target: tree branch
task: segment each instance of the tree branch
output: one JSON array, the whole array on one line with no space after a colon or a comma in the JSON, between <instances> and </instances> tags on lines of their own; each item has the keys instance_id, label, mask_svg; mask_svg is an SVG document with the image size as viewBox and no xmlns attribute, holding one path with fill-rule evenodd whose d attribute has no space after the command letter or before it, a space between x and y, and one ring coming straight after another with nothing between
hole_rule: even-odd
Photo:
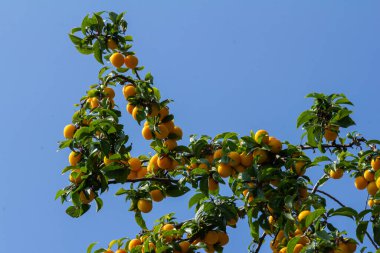
<instances>
[{"instance_id":1,"label":"tree branch","mask_svg":"<svg viewBox=\"0 0 380 253\"><path fill-rule=\"evenodd\" d=\"M137 70L135 70L135 73L138 79L141 80L142 80L139 75Z\"/></svg>"},{"instance_id":2,"label":"tree branch","mask_svg":"<svg viewBox=\"0 0 380 253\"><path fill-rule=\"evenodd\" d=\"M129 82L134 83L134 80L130 78L126 77L122 75L116 75L108 79L105 83L106 86L109 82L110 82L114 80L120 78L121 80L122 78L124 82Z\"/></svg>"},{"instance_id":3,"label":"tree branch","mask_svg":"<svg viewBox=\"0 0 380 253\"><path fill-rule=\"evenodd\" d=\"M330 144L322 144L322 147L325 148L333 148L344 149L351 148L354 146L360 146L361 144L361 142L366 142L366 139L363 137L360 138L356 138L352 140L353 141L348 144L339 144L335 143L335 141ZM299 145L299 147L303 150L316 149L319 147L316 147L308 145Z\"/></svg>"},{"instance_id":4,"label":"tree branch","mask_svg":"<svg viewBox=\"0 0 380 253\"><path fill-rule=\"evenodd\" d=\"M160 182L173 183L178 183L178 180L173 179L169 178L158 178L152 177L154 178L146 178L128 179L123 182L124 183L132 182L131 183L137 182L150 181ZM107 183L110 184L116 184L121 183L114 180L111 180Z\"/></svg>"},{"instance_id":5,"label":"tree branch","mask_svg":"<svg viewBox=\"0 0 380 253\"><path fill-rule=\"evenodd\" d=\"M333 200L342 207L346 207L343 203L336 198L330 194L324 191L320 190L317 189L316 192L318 192L328 197Z\"/></svg>"},{"instance_id":6,"label":"tree branch","mask_svg":"<svg viewBox=\"0 0 380 253\"><path fill-rule=\"evenodd\" d=\"M260 250L265 238L267 234L264 232L259 239L258 247L257 248L254 253L258 253Z\"/></svg>"}]
</instances>

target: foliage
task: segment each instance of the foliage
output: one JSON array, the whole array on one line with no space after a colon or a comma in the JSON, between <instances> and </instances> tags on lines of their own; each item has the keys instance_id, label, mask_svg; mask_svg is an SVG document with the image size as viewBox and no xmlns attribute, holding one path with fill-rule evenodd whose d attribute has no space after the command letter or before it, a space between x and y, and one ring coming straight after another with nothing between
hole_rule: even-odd
<instances>
[{"instance_id":1,"label":"foliage","mask_svg":"<svg viewBox=\"0 0 380 253\"><path fill-rule=\"evenodd\" d=\"M82 97L70 124L64 128L65 140L60 142L59 149L70 149L69 164L61 173L69 172L70 185L58 191L55 198L72 204L66 210L68 215L77 218L84 215L94 203L99 211L103 204L100 196L106 192L111 184L129 184L128 188L120 188L115 195L124 196L130 204L130 211L135 212L135 220L143 231L133 239L123 238L110 242L107 249L101 247L94 252L113 252L111 248L117 248L117 253L130 252L197 252L203 248L208 252L221 252L228 241L227 227L236 227L241 218L247 217L252 242L247 249L258 253L267 236L273 237L270 243L273 252L355 252L357 242L362 243L366 235L377 250L380 244L380 156L376 146L380 141L366 139L356 132L348 133L346 137L339 135L340 131L355 124L350 115L352 111L346 107L354 105L342 94L325 95L318 93L310 93L307 97L314 99L314 104L299 116L296 127L303 127L307 141L301 145L294 145L286 141L280 141L263 130L253 131L244 137L232 132L223 133L213 137L205 135L192 135L188 146L178 144L183 135L180 127L174 124L174 115L170 114L170 99L162 99L159 91L154 85L153 76L148 72L142 80L139 73L143 69L131 48L132 36L126 35L127 23L124 19L124 13L100 12L84 18L80 27L74 28L69 35L77 50L84 54L92 54L101 65L109 61L113 66L102 67L98 75L98 82L90 87L86 95ZM127 110L142 128L142 136L151 142L150 146L156 153L152 156L131 157L132 146L128 144L129 137L120 121L121 113L113 100L115 93L113 88L119 85L123 86L122 90L127 102ZM367 189L370 196L368 203L370 209L358 210L345 206L331 195L319 189L324 183L341 178L344 173L350 174L355 180L355 186L359 189ZM159 219L150 230L143 219L143 214L151 211L155 204L167 197L179 197L190 193L189 208L195 206L195 218L179 223L171 213ZM357 225L356 240L346 237L346 232L335 227L330 218L336 216L342 216L350 219ZM324 168L320 180L312 183L306 172L312 167ZM335 209L327 207L325 196L339 203L342 208ZM225 197L219 194L219 187L229 187L234 195ZM86 252L92 252L95 244L91 244Z\"/></svg>"}]
</instances>

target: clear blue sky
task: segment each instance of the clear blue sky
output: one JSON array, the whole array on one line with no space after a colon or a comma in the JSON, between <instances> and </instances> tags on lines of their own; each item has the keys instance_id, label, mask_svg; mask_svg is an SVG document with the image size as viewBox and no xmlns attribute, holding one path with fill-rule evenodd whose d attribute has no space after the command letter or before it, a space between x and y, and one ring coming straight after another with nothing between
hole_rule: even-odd
<instances>
[{"instance_id":1,"label":"clear blue sky","mask_svg":"<svg viewBox=\"0 0 380 253\"><path fill-rule=\"evenodd\" d=\"M59 174L67 163L67 152L57 152L57 141L62 139L62 128L70 121L74 107L91 83L95 83L99 66L92 57L78 54L67 37L68 30L78 25L87 13L101 10L126 11L130 34L135 37L134 49L147 70L151 71L163 96L176 100L170 110L175 114L177 124L182 125L185 135L199 133L213 135L226 131L235 131L241 134L263 128L282 140L299 141L300 131L295 129L296 116L311 104L303 97L311 91L344 93L356 104L353 116L357 123L355 128L370 138L380 138L378 112L380 88L380 64L379 1L327 1L196 1L127 1L71 0L62 1L40 0L0 1L0 67L2 96L0 100L1 123L0 127L1 137L0 154L1 164L0 191L0 252L8 252L17 250L46 253L84 252L89 242L98 241L103 245L112 239L127 235L132 237L140 230L133 222L133 216L122 198L113 196L118 187L113 187L104 197L105 207L99 214L93 209L81 219L72 219L65 214L65 206L54 200L56 190L67 185L67 177ZM363 209L367 194L355 190L351 179L346 175L343 180L323 187L341 197L344 203ZM154 206L154 212L146 216L149 224L163 213L175 211L180 220L193 216L186 208L188 197L181 199L168 199ZM239 229L231 230L231 242L225 252L245 252L250 239L247 226L242 223ZM130 117L123 118L134 145L133 155L149 152L148 143L142 140L140 129ZM346 229L353 224L345 219L339 226ZM312 175L318 176L323 170L313 169ZM119 91L118 102L124 105Z\"/></svg>"}]
</instances>

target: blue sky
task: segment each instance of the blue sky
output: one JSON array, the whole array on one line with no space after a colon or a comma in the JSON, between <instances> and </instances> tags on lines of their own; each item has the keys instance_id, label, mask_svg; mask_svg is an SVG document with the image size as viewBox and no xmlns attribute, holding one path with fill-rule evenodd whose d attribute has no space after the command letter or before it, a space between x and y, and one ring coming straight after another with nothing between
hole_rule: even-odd
<instances>
[{"instance_id":1,"label":"blue sky","mask_svg":"<svg viewBox=\"0 0 380 253\"><path fill-rule=\"evenodd\" d=\"M56 190L67 185L67 178L59 173L67 164L67 151L57 153L57 141L62 139L62 129L70 120L76 103L92 83L96 82L97 72L100 66L92 57L78 54L67 37L68 30L78 25L87 13L103 10L127 11L129 30L135 41L134 49L143 65L154 75L156 83L163 96L175 100L171 110L187 136L194 133L214 135L226 131L234 131L246 135L250 130L266 129L279 139L299 143L300 130L295 129L296 116L311 104L303 97L312 91L345 93L355 104L354 118L358 125L351 130L358 130L370 139L379 138L378 98L379 88L380 36L378 32L380 1L198 1L113 1L84 0L78 1L16 0L0 2L0 46L2 53L0 60L1 88L3 96L0 100L2 144L0 148L1 167L0 188L0 248L2 252L25 248L31 252L83 252L89 243L96 241L103 243L124 236L134 236L139 230L123 199L112 195L119 187L112 187L104 197L105 208L97 214L93 209L81 219L73 219L64 214L65 206L54 200ZM352 180L346 175L343 180L322 187L342 199L344 203L360 208L365 207L366 193L355 190ZM192 213L186 210L188 196L182 199L168 199L154 206L154 211L146 216L149 224L164 213L175 212L180 220L191 217ZM248 227L242 223L239 229L230 230L231 241L225 252L245 252L249 241ZM134 145L133 155L150 152L148 145L141 137L140 129L130 117L123 117L124 123ZM124 103L119 89L117 99L122 109ZM345 220L340 223L340 228L348 228L350 223ZM312 176L319 176L323 170L313 169Z\"/></svg>"}]
</instances>

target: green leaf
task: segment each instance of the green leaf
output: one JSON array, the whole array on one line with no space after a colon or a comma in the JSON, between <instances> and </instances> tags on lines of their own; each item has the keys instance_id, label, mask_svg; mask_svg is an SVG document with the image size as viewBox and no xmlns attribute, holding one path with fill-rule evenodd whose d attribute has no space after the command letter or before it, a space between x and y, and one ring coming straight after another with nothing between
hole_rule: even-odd
<instances>
[{"instance_id":1,"label":"green leaf","mask_svg":"<svg viewBox=\"0 0 380 253\"><path fill-rule=\"evenodd\" d=\"M60 142L59 148L62 149L69 147L73 141L72 139L70 139Z\"/></svg>"},{"instance_id":2,"label":"green leaf","mask_svg":"<svg viewBox=\"0 0 380 253\"><path fill-rule=\"evenodd\" d=\"M80 38L72 34L69 34L69 36L70 40L74 43L72 44L79 45L80 45L82 41L82 38Z\"/></svg>"},{"instance_id":3,"label":"green leaf","mask_svg":"<svg viewBox=\"0 0 380 253\"><path fill-rule=\"evenodd\" d=\"M380 140L370 140L366 141L366 144L376 144L380 145Z\"/></svg>"},{"instance_id":4,"label":"green leaf","mask_svg":"<svg viewBox=\"0 0 380 253\"><path fill-rule=\"evenodd\" d=\"M101 249L97 249L97 250L93 252L96 253L103 253L107 250L103 248L99 248Z\"/></svg>"},{"instance_id":5,"label":"green leaf","mask_svg":"<svg viewBox=\"0 0 380 253\"><path fill-rule=\"evenodd\" d=\"M364 218L367 214L372 212L371 209L366 209L368 210L364 210L358 214L357 215L357 220L360 220Z\"/></svg>"},{"instance_id":6,"label":"green leaf","mask_svg":"<svg viewBox=\"0 0 380 253\"><path fill-rule=\"evenodd\" d=\"M193 148L193 152L195 156L195 157L199 157L201 152L206 145L208 145L207 141L201 139L197 141L193 144L192 150Z\"/></svg>"},{"instance_id":7,"label":"green leaf","mask_svg":"<svg viewBox=\"0 0 380 253\"><path fill-rule=\"evenodd\" d=\"M345 216L354 219L356 218L358 214L357 211L352 208L348 207L343 207L336 210L332 213L331 212L330 216Z\"/></svg>"},{"instance_id":8,"label":"green leaf","mask_svg":"<svg viewBox=\"0 0 380 253\"><path fill-rule=\"evenodd\" d=\"M86 15L82 21L81 28L82 33L85 35L86 35L87 26L89 25L89 15Z\"/></svg>"},{"instance_id":9,"label":"green leaf","mask_svg":"<svg viewBox=\"0 0 380 253\"><path fill-rule=\"evenodd\" d=\"M379 177L380 179L380 170L379 170L375 172L375 179L376 181ZM377 195L377 194L376 193L376 195Z\"/></svg>"},{"instance_id":10,"label":"green leaf","mask_svg":"<svg viewBox=\"0 0 380 253\"><path fill-rule=\"evenodd\" d=\"M206 176L202 178L199 183L199 188L203 194L206 194L204 195L209 196L208 189L209 191L208 186L208 177Z\"/></svg>"},{"instance_id":11,"label":"green leaf","mask_svg":"<svg viewBox=\"0 0 380 253\"><path fill-rule=\"evenodd\" d=\"M314 98L321 99L325 99L325 95L322 93L309 93L307 96L306 94L306 98Z\"/></svg>"},{"instance_id":12,"label":"green leaf","mask_svg":"<svg viewBox=\"0 0 380 253\"><path fill-rule=\"evenodd\" d=\"M316 235L323 240L327 242L331 240L329 239L331 239L329 234L325 231L324 230L322 231L316 231Z\"/></svg>"},{"instance_id":13,"label":"green leaf","mask_svg":"<svg viewBox=\"0 0 380 253\"><path fill-rule=\"evenodd\" d=\"M305 226L308 227L315 221L323 214L325 213L325 209L323 208L319 209L318 209L313 212L307 216L305 222Z\"/></svg>"},{"instance_id":14,"label":"green leaf","mask_svg":"<svg viewBox=\"0 0 380 253\"><path fill-rule=\"evenodd\" d=\"M95 59L99 62L99 63L104 64L102 56L103 52L102 48L101 47L100 41L98 40L96 40L93 46L93 50Z\"/></svg>"},{"instance_id":15,"label":"green leaf","mask_svg":"<svg viewBox=\"0 0 380 253\"><path fill-rule=\"evenodd\" d=\"M358 239L361 243L363 243L364 237L367 230L368 224L370 222L366 221L361 221L357 227L356 231L356 235Z\"/></svg>"},{"instance_id":16,"label":"green leaf","mask_svg":"<svg viewBox=\"0 0 380 253\"><path fill-rule=\"evenodd\" d=\"M98 76L99 80L107 70L111 68L107 66L106 66L102 68L101 68L99 72Z\"/></svg>"},{"instance_id":17,"label":"green leaf","mask_svg":"<svg viewBox=\"0 0 380 253\"><path fill-rule=\"evenodd\" d=\"M297 128L298 128L302 125L307 122L314 117L315 117L313 113L314 112L312 112L308 110L303 112L302 112L298 118L297 121Z\"/></svg>"},{"instance_id":18,"label":"green leaf","mask_svg":"<svg viewBox=\"0 0 380 253\"><path fill-rule=\"evenodd\" d=\"M129 138L129 136L127 135L121 135L115 144L115 152L119 152L124 145L128 142Z\"/></svg>"},{"instance_id":19,"label":"green leaf","mask_svg":"<svg viewBox=\"0 0 380 253\"><path fill-rule=\"evenodd\" d=\"M112 248L114 244L115 245L117 242L118 244L118 240L112 240L110 243L109 241L108 248Z\"/></svg>"},{"instance_id":20,"label":"green leaf","mask_svg":"<svg viewBox=\"0 0 380 253\"><path fill-rule=\"evenodd\" d=\"M380 224L373 224L374 242L375 241L379 246L380 244Z\"/></svg>"},{"instance_id":21,"label":"green leaf","mask_svg":"<svg viewBox=\"0 0 380 253\"><path fill-rule=\"evenodd\" d=\"M105 24L104 23L103 18L99 15L95 13L94 12L94 17L96 18L98 26L98 30L100 33L103 28Z\"/></svg>"},{"instance_id":22,"label":"green leaf","mask_svg":"<svg viewBox=\"0 0 380 253\"><path fill-rule=\"evenodd\" d=\"M113 23L117 23L117 17L118 15L114 12L109 12L109 15L110 19Z\"/></svg>"},{"instance_id":23,"label":"green leaf","mask_svg":"<svg viewBox=\"0 0 380 253\"><path fill-rule=\"evenodd\" d=\"M124 37L125 41L133 41L133 37L130 35L128 35Z\"/></svg>"},{"instance_id":24,"label":"green leaf","mask_svg":"<svg viewBox=\"0 0 380 253\"><path fill-rule=\"evenodd\" d=\"M198 203L198 202L206 197L206 195L202 193L198 193L196 194L190 198L188 206L189 206L190 209L193 205L194 205Z\"/></svg>"},{"instance_id":25,"label":"green leaf","mask_svg":"<svg viewBox=\"0 0 380 253\"><path fill-rule=\"evenodd\" d=\"M319 156L321 157L316 157L313 162L314 163L318 163L326 161L331 161L331 159L329 157L325 156Z\"/></svg>"},{"instance_id":26,"label":"green leaf","mask_svg":"<svg viewBox=\"0 0 380 253\"><path fill-rule=\"evenodd\" d=\"M180 188L179 189L177 185L172 185L166 188L166 194L171 197L178 197L183 195L187 193L187 192L191 190L187 187L182 187Z\"/></svg>"},{"instance_id":27,"label":"green leaf","mask_svg":"<svg viewBox=\"0 0 380 253\"><path fill-rule=\"evenodd\" d=\"M79 46L74 47L82 54L88 55L93 53L93 51L92 47L87 47L87 46L85 47Z\"/></svg>"},{"instance_id":28,"label":"green leaf","mask_svg":"<svg viewBox=\"0 0 380 253\"><path fill-rule=\"evenodd\" d=\"M116 22L119 23L122 19L123 21L124 16L126 13L127 12L124 12L120 13L117 17Z\"/></svg>"},{"instance_id":29,"label":"green leaf","mask_svg":"<svg viewBox=\"0 0 380 253\"><path fill-rule=\"evenodd\" d=\"M346 108L341 108L343 109L339 110L331 120L331 122L336 122L342 119L347 117L348 116L353 112L351 111Z\"/></svg>"},{"instance_id":30,"label":"green leaf","mask_svg":"<svg viewBox=\"0 0 380 253\"><path fill-rule=\"evenodd\" d=\"M114 194L118 196L121 195L129 193L127 192L129 191L123 188L121 188Z\"/></svg>"},{"instance_id":31,"label":"green leaf","mask_svg":"<svg viewBox=\"0 0 380 253\"><path fill-rule=\"evenodd\" d=\"M142 216L140 211L136 211L135 216L135 220L136 222L142 229L147 230L147 227L145 221Z\"/></svg>"},{"instance_id":32,"label":"green leaf","mask_svg":"<svg viewBox=\"0 0 380 253\"><path fill-rule=\"evenodd\" d=\"M91 253L93 248L97 243L98 242L93 242L95 243L92 243L88 246L87 251L87 253Z\"/></svg>"},{"instance_id":33,"label":"green leaf","mask_svg":"<svg viewBox=\"0 0 380 253\"><path fill-rule=\"evenodd\" d=\"M160 92L157 88L153 87L154 94L158 101L159 99L160 101L161 97Z\"/></svg>"},{"instance_id":34,"label":"green leaf","mask_svg":"<svg viewBox=\"0 0 380 253\"><path fill-rule=\"evenodd\" d=\"M182 153L186 152L187 153L191 153L191 150L186 146L178 146L173 150L177 153Z\"/></svg>"},{"instance_id":35,"label":"green leaf","mask_svg":"<svg viewBox=\"0 0 380 253\"><path fill-rule=\"evenodd\" d=\"M116 128L113 126L111 126L107 131L108 134L112 134L117 132Z\"/></svg>"},{"instance_id":36,"label":"green leaf","mask_svg":"<svg viewBox=\"0 0 380 253\"><path fill-rule=\"evenodd\" d=\"M74 218L78 218L79 217L89 210L90 206L91 205L82 205L81 207L79 206L71 206L66 209L66 213L72 217Z\"/></svg>"},{"instance_id":37,"label":"green leaf","mask_svg":"<svg viewBox=\"0 0 380 253\"><path fill-rule=\"evenodd\" d=\"M56 194L55 199L56 200L61 196L66 193L66 191L62 189L61 189L59 190L58 190Z\"/></svg>"},{"instance_id":38,"label":"green leaf","mask_svg":"<svg viewBox=\"0 0 380 253\"><path fill-rule=\"evenodd\" d=\"M81 31L81 28L80 27L76 27L72 29L71 30L71 34L75 34L77 32Z\"/></svg>"},{"instance_id":39,"label":"green leaf","mask_svg":"<svg viewBox=\"0 0 380 253\"><path fill-rule=\"evenodd\" d=\"M107 140L103 140L103 138L100 142L100 146L103 154L107 156L109 155L111 149L111 145Z\"/></svg>"},{"instance_id":40,"label":"green leaf","mask_svg":"<svg viewBox=\"0 0 380 253\"><path fill-rule=\"evenodd\" d=\"M249 220L250 233L253 239L257 242L258 242L259 238L259 222L257 220L253 222L252 223L252 218L247 219Z\"/></svg>"},{"instance_id":41,"label":"green leaf","mask_svg":"<svg viewBox=\"0 0 380 253\"><path fill-rule=\"evenodd\" d=\"M314 134L314 128L308 128L307 131L307 143L312 146L315 147L317 146L317 142L315 140L316 138Z\"/></svg>"},{"instance_id":42,"label":"green leaf","mask_svg":"<svg viewBox=\"0 0 380 253\"><path fill-rule=\"evenodd\" d=\"M97 207L96 210L97 212L100 211L103 205L103 202L101 198L97 198L95 199Z\"/></svg>"},{"instance_id":43,"label":"green leaf","mask_svg":"<svg viewBox=\"0 0 380 253\"><path fill-rule=\"evenodd\" d=\"M344 104L353 105L353 103L346 98L344 97L345 98L341 98L335 101L336 104Z\"/></svg>"},{"instance_id":44,"label":"green leaf","mask_svg":"<svg viewBox=\"0 0 380 253\"><path fill-rule=\"evenodd\" d=\"M294 197L295 196L290 195L286 196L284 202L285 202L285 206L290 209L294 208L293 207Z\"/></svg>"},{"instance_id":45,"label":"green leaf","mask_svg":"<svg viewBox=\"0 0 380 253\"><path fill-rule=\"evenodd\" d=\"M332 121L332 123L333 123L344 128L346 128L350 126L355 125L355 123L351 118L347 116L348 117L345 117L335 122Z\"/></svg>"},{"instance_id":46,"label":"green leaf","mask_svg":"<svg viewBox=\"0 0 380 253\"><path fill-rule=\"evenodd\" d=\"M300 237L296 236L298 237L295 237L290 240L289 241L287 245L287 253L293 253L294 249L294 248L300 239Z\"/></svg>"}]
</instances>

